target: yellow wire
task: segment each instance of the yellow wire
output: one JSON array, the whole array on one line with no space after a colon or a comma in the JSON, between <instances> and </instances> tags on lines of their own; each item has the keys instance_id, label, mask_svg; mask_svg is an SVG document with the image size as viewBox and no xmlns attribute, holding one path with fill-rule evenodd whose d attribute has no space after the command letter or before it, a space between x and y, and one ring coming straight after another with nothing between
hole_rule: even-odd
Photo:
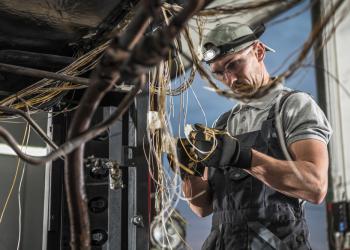
<instances>
[{"instance_id":1,"label":"yellow wire","mask_svg":"<svg viewBox=\"0 0 350 250\"><path fill-rule=\"evenodd\" d=\"M180 161L175 160L175 157L172 155L170 155L170 160L172 161L178 166L188 173L192 175L196 174L193 172L195 171L193 171L188 167L179 162Z\"/></svg>"},{"instance_id":2,"label":"yellow wire","mask_svg":"<svg viewBox=\"0 0 350 250\"><path fill-rule=\"evenodd\" d=\"M209 137L209 140L213 140L213 144L212 147L204 158L199 160L198 159L194 159L191 154L187 151L187 149L183 143L183 142L181 139L180 142L187 156L194 162L199 163L197 162L202 162L208 159L212 154L215 150L217 146L216 140L216 135L227 135L231 137L233 137L225 130L220 130L213 128L209 128L204 126L200 124L197 124L197 127L199 127L205 135Z\"/></svg>"},{"instance_id":3,"label":"yellow wire","mask_svg":"<svg viewBox=\"0 0 350 250\"><path fill-rule=\"evenodd\" d=\"M0 220L0 224L2 223L3 217L7 208L8 204L9 201L12 195L13 191L16 181L18 174L20 163L21 162L20 158L18 158L17 163L15 174L13 178L13 179L10 190L8 194L4 205L1 213ZM29 132L29 125L27 122L21 146L23 147L26 139L28 144Z\"/></svg>"}]
</instances>

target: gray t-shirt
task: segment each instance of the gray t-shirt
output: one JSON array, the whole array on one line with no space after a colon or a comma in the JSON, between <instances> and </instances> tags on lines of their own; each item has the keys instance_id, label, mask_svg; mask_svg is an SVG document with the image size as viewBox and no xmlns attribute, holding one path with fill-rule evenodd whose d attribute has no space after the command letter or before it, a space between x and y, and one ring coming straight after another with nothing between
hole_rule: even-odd
<instances>
[{"instance_id":1,"label":"gray t-shirt","mask_svg":"<svg viewBox=\"0 0 350 250\"><path fill-rule=\"evenodd\" d=\"M287 98L282 107L281 112L281 119L283 128L285 135L285 139L288 146L296 141L306 139L316 139L322 141L327 144L329 142L332 132L331 127L323 112L314 100L306 93L301 92L299 93L295 93ZM285 91L291 91L291 89L285 87L281 84L278 84L270 90L268 94L258 99L253 100L248 103L238 103L233 109L230 117L227 122L227 130L233 135L237 135L249 132L260 130L263 121L267 118L270 108L277 102L278 102Z\"/></svg>"}]
</instances>

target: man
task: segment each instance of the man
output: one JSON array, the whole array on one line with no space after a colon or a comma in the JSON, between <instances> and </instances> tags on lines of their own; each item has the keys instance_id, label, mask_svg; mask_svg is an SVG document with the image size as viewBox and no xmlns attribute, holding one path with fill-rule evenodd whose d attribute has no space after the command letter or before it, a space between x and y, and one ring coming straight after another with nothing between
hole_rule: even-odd
<instances>
[{"instance_id":1,"label":"man","mask_svg":"<svg viewBox=\"0 0 350 250\"><path fill-rule=\"evenodd\" d=\"M263 25L253 29L246 25L237 23L230 23L217 26L204 37L202 49L204 61L208 64L213 75L232 90L239 102L231 111L225 113L218 118L215 131L199 127L194 131L192 152L196 151L199 166L206 166L202 177L183 173L183 190L192 211L201 217L213 214L212 229L202 249L311 249L308 240L308 229L304 216L303 201L321 204L327 192L328 155L327 146L331 133L331 128L323 113L312 98L305 93L292 91L284 87L279 79L271 78L265 67L264 60L266 51L273 50L258 40L264 29ZM184 157L183 150L189 147L178 142L178 159L184 165L190 165L189 158ZM217 135L208 140L208 131L214 131Z\"/></svg>"}]
</instances>

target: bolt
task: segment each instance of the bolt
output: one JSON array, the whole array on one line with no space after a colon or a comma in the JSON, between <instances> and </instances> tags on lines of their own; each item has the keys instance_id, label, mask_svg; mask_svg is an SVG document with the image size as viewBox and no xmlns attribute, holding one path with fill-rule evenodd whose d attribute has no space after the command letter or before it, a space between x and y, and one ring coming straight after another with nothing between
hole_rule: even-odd
<instances>
[{"instance_id":1,"label":"bolt","mask_svg":"<svg viewBox=\"0 0 350 250\"><path fill-rule=\"evenodd\" d=\"M143 217L141 215L137 215L132 218L132 223L137 226L140 227L144 227Z\"/></svg>"}]
</instances>

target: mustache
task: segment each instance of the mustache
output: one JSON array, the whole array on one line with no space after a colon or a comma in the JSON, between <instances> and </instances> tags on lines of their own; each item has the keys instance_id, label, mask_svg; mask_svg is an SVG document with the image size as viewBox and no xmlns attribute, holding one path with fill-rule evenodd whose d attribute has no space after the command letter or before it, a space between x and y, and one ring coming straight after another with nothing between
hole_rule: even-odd
<instances>
[{"instance_id":1,"label":"mustache","mask_svg":"<svg viewBox=\"0 0 350 250\"><path fill-rule=\"evenodd\" d=\"M250 88L256 84L249 82L251 81L240 79L239 79L235 81L230 84L230 88L233 90L238 89L236 90L241 89L252 89Z\"/></svg>"},{"instance_id":2,"label":"mustache","mask_svg":"<svg viewBox=\"0 0 350 250\"><path fill-rule=\"evenodd\" d=\"M258 91L261 85L258 82L254 81L249 81L249 79L239 79L237 80L231 84L231 89L235 95L242 97L236 99L241 99L253 97Z\"/></svg>"},{"instance_id":3,"label":"mustache","mask_svg":"<svg viewBox=\"0 0 350 250\"><path fill-rule=\"evenodd\" d=\"M234 83L240 83L234 87L230 89L237 95L236 99L244 101L248 101L253 98L258 98L264 95L268 92L270 88L280 83L281 82L277 77L276 79L270 80L267 84L263 86L261 82L255 81L237 81Z\"/></svg>"}]
</instances>

